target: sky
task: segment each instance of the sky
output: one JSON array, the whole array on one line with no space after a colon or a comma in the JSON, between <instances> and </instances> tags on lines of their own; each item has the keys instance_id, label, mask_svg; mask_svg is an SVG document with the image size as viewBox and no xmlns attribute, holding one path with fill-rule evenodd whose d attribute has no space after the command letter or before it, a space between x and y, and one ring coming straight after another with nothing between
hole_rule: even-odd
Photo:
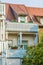
<instances>
[{"instance_id":1,"label":"sky","mask_svg":"<svg viewBox=\"0 0 43 65\"><path fill-rule=\"evenodd\" d=\"M25 4L26 6L35 7L39 7L43 8L43 0L0 0L7 3L18 4Z\"/></svg>"}]
</instances>

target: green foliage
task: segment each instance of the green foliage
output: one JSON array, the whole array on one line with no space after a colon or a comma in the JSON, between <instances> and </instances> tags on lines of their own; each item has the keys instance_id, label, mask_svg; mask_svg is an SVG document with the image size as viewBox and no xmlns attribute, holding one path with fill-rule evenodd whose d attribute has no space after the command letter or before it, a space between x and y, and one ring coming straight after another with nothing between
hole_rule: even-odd
<instances>
[{"instance_id":1,"label":"green foliage","mask_svg":"<svg viewBox=\"0 0 43 65\"><path fill-rule=\"evenodd\" d=\"M41 37L41 41L39 42L43 42L43 34Z\"/></svg>"},{"instance_id":2,"label":"green foliage","mask_svg":"<svg viewBox=\"0 0 43 65\"><path fill-rule=\"evenodd\" d=\"M39 45L32 47L28 47L27 50L26 55L23 59L23 65L43 65L43 36L41 39L41 42L37 44Z\"/></svg>"},{"instance_id":3,"label":"green foliage","mask_svg":"<svg viewBox=\"0 0 43 65\"><path fill-rule=\"evenodd\" d=\"M31 47L27 49L27 53L23 60L23 65L36 65L34 64L38 65L42 65L43 63L43 45L42 47L43 43L41 43L35 47Z\"/></svg>"},{"instance_id":4,"label":"green foliage","mask_svg":"<svg viewBox=\"0 0 43 65\"><path fill-rule=\"evenodd\" d=\"M12 22L18 22L16 20L12 20Z\"/></svg>"}]
</instances>

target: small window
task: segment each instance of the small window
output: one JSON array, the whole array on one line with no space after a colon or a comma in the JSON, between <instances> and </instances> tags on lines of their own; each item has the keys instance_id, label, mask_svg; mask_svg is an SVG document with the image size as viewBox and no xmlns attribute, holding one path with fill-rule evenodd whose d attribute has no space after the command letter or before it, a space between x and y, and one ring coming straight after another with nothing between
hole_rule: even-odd
<instances>
[{"instance_id":1,"label":"small window","mask_svg":"<svg viewBox=\"0 0 43 65\"><path fill-rule=\"evenodd\" d=\"M43 19L41 19L41 23L43 24Z\"/></svg>"},{"instance_id":2,"label":"small window","mask_svg":"<svg viewBox=\"0 0 43 65\"><path fill-rule=\"evenodd\" d=\"M0 4L0 14L3 14L4 10L4 4Z\"/></svg>"},{"instance_id":3,"label":"small window","mask_svg":"<svg viewBox=\"0 0 43 65\"><path fill-rule=\"evenodd\" d=\"M23 23L26 21L26 18L23 16L20 17L20 22Z\"/></svg>"}]
</instances>

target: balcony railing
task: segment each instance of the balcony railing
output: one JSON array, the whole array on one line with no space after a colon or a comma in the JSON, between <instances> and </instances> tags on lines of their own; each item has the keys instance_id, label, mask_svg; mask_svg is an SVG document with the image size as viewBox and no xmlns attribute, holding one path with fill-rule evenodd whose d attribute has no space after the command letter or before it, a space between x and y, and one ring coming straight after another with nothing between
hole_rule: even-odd
<instances>
[{"instance_id":1,"label":"balcony railing","mask_svg":"<svg viewBox=\"0 0 43 65\"><path fill-rule=\"evenodd\" d=\"M24 58L22 57L26 54L26 50L20 49L16 49L18 50L6 50L6 57L11 57L9 58L14 57L12 58L18 57L16 58L20 57L18 58Z\"/></svg>"},{"instance_id":2,"label":"balcony railing","mask_svg":"<svg viewBox=\"0 0 43 65\"><path fill-rule=\"evenodd\" d=\"M0 54L2 51L2 55L1 53L2 57L13 57L13 58L17 57L18 59L18 57L23 58L24 54L26 54L26 50L20 49L22 48L18 49L6 49L7 45L6 46L7 41L5 42L0 41Z\"/></svg>"},{"instance_id":3,"label":"balcony railing","mask_svg":"<svg viewBox=\"0 0 43 65\"><path fill-rule=\"evenodd\" d=\"M34 32L38 32L38 25L37 24L27 23L23 23L11 22L7 22L6 29L8 31L21 31Z\"/></svg>"}]
</instances>

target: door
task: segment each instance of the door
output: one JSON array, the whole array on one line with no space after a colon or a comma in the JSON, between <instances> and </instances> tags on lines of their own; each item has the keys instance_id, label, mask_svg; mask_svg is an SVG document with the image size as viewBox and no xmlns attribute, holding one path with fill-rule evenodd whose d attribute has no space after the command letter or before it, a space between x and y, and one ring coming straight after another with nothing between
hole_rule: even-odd
<instances>
[{"instance_id":1,"label":"door","mask_svg":"<svg viewBox=\"0 0 43 65\"><path fill-rule=\"evenodd\" d=\"M22 43L22 49L25 49L25 51L28 45L28 41L27 40L23 40Z\"/></svg>"}]
</instances>

